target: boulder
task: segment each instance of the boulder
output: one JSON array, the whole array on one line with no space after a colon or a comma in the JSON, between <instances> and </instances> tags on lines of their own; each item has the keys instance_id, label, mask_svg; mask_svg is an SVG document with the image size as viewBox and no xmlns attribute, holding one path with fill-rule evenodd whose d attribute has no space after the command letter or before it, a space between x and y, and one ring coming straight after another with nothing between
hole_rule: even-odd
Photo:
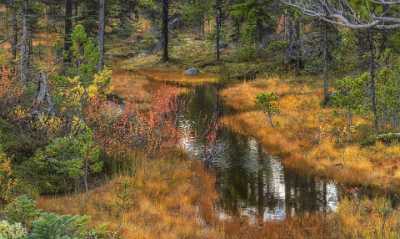
<instances>
[{"instance_id":1,"label":"boulder","mask_svg":"<svg viewBox=\"0 0 400 239\"><path fill-rule=\"evenodd\" d=\"M192 76L198 75L200 72L197 68L192 67L190 68L186 70L185 70L184 74L185 72L185 75Z\"/></svg>"}]
</instances>

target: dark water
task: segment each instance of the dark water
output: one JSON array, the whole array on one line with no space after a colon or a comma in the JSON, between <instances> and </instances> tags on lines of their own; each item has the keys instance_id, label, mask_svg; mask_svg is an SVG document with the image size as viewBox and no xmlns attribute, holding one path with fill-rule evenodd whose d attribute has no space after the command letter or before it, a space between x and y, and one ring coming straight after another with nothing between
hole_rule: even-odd
<instances>
[{"instance_id":1,"label":"dark water","mask_svg":"<svg viewBox=\"0 0 400 239\"><path fill-rule=\"evenodd\" d=\"M207 85L195 88L189 93L181 98L180 110L178 116L178 126L182 134L181 144L183 148L187 150L193 158L200 159L215 172L217 180L217 188L220 194L219 210L221 218L237 215L247 216L253 220L281 220L287 217L310 212L327 212L336 210L342 190L333 182L325 181L309 176L291 171L284 166L281 159L265 152L255 139L237 134L219 125L217 120L224 115L233 113L230 109L225 108L218 98L218 86Z\"/></svg>"}]
</instances>

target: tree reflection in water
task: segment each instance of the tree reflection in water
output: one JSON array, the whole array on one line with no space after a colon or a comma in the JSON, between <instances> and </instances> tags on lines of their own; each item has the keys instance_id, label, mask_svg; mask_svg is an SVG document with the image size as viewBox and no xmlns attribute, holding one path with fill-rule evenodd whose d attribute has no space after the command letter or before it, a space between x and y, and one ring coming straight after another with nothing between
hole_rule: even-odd
<instances>
[{"instance_id":1,"label":"tree reflection in water","mask_svg":"<svg viewBox=\"0 0 400 239\"><path fill-rule=\"evenodd\" d=\"M220 193L220 203L221 215L238 215L250 217L254 223L258 220L268 221L279 220L298 214L320 211L326 212L335 210L339 199L339 193L335 184L314 178L285 168L280 159L266 153L255 139L234 133L218 125L218 119L224 114L230 113L228 109L224 109L218 97L218 86L199 86L181 98L181 108L178 116L177 125L182 134L181 145L195 158L204 160L207 165L215 170L217 178L217 187Z\"/></svg>"}]
</instances>

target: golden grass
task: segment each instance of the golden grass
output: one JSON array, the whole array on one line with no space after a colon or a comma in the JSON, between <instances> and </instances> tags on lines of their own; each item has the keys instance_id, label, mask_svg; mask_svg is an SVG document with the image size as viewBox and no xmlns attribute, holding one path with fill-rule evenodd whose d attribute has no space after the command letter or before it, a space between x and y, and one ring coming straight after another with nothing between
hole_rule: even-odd
<instances>
[{"instance_id":1,"label":"golden grass","mask_svg":"<svg viewBox=\"0 0 400 239\"><path fill-rule=\"evenodd\" d=\"M94 227L103 224L111 230L120 232L123 238L152 238L157 239L168 238L221 238L217 231L208 226L213 220L213 203L216 198L216 193L214 189L214 178L206 173L200 162L174 158L177 156L170 155L156 160L145 160L140 165L135 176L119 176L105 185L93 190L86 194L61 197L42 197L38 203L39 207L44 210L64 214L85 214L91 216Z\"/></svg>"},{"instance_id":2,"label":"golden grass","mask_svg":"<svg viewBox=\"0 0 400 239\"><path fill-rule=\"evenodd\" d=\"M146 76L149 80L166 83L170 83L183 86L189 86L205 84L210 83L216 83L220 80L217 76L210 74L202 73L198 75L194 76L189 76L185 75L183 70L175 69L171 70L161 69L142 69L137 71L138 74Z\"/></svg>"},{"instance_id":3,"label":"golden grass","mask_svg":"<svg viewBox=\"0 0 400 239\"><path fill-rule=\"evenodd\" d=\"M120 96L124 97L125 101L133 102L141 104L142 107L148 107L151 102L151 93L148 89L150 86L150 82L144 77L139 75L132 72L119 70L120 71L113 71L112 82L111 86L114 93Z\"/></svg>"},{"instance_id":4,"label":"golden grass","mask_svg":"<svg viewBox=\"0 0 400 239\"><path fill-rule=\"evenodd\" d=\"M264 79L238 85L222 90L221 95L226 104L240 112L222 119L223 124L237 132L257 138L270 152L284 156L284 163L288 166L302 169L307 172L329 177L341 182L368 185L394 189L400 184L400 172L398 167L400 162L400 146L385 146L379 143L369 147L362 147L356 144L346 144L346 123L343 117L334 114L333 109L325 109L320 106L320 100L322 96L321 90L309 86L274 77L275 78ZM275 92L280 96L279 102L281 113L274 118L276 128L269 127L266 116L256 109L255 96L262 91ZM353 124L357 125L365 124L366 119L357 118Z\"/></svg>"}]
</instances>

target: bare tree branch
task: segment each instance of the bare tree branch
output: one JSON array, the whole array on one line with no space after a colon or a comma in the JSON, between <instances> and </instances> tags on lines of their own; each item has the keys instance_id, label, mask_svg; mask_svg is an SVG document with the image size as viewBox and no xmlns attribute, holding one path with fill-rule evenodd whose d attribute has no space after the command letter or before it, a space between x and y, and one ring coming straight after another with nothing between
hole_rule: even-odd
<instances>
[{"instance_id":1,"label":"bare tree branch","mask_svg":"<svg viewBox=\"0 0 400 239\"><path fill-rule=\"evenodd\" d=\"M385 0L371 0L372 3L382 5L386 10L378 16L373 12L370 12L368 17L364 18L368 20L362 20L359 15L351 6L347 0L280 0L285 4L293 7L299 10L304 14L312 17L316 17L326 22L354 29L366 29L370 28L385 29L392 29L400 27L400 17L392 16L389 15L389 8L396 5L400 5L400 0L393 0L389 1Z\"/></svg>"}]
</instances>

